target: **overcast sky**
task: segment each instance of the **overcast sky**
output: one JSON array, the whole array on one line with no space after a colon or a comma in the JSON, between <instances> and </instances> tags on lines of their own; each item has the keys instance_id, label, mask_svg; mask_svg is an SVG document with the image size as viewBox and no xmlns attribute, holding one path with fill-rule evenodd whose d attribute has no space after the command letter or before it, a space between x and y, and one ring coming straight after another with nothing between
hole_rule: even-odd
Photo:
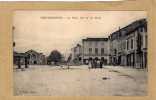
<instances>
[{"instance_id":1,"label":"overcast sky","mask_svg":"<svg viewBox=\"0 0 156 100\"><path fill-rule=\"evenodd\" d=\"M50 11L15 11L14 13L13 20L13 24L15 28L13 31L14 40L16 44L15 48L14 49L19 52L24 52L31 49L44 53L45 55L49 55L50 52L55 49L59 50L61 53L66 54L64 53L69 53L71 48L78 43L81 43L82 38L91 37L106 37L111 33L127 25L136 20L147 17L146 12L142 11L52 11L48 10Z\"/></svg>"}]
</instances>

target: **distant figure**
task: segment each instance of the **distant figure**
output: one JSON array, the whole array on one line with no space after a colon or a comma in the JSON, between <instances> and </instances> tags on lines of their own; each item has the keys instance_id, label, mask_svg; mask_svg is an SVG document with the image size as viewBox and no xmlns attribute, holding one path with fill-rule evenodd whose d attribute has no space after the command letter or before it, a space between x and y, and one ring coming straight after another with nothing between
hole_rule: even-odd
<instances>
[{"instance_id":1,"label":"distant figure","mask_svg":"<svg viewBox=\"0 0 156 100\"><path fill-rule=\"evenodd\" d=\"M98 66L98 60L95 60L95 68L99 67Z\"/></svg>"},{"instance_id":2,"label":"distant figure","mask_svg":"<svg viewBox=\"0 0 156 100\"><path fill-rule=\"evenodd\" d=\"M91 69L92 67L92 60L89 60L88 67L88 69Z\"/></svg>"},{"instance_id":3,"label":"distant figure","mask_svg":"<svg viewBox=\"0 0 156 100\"><path fill-rule=\"evenodd\" d=\"M19 57L18 60L18 69L21 69L21 62Z\"/></svg>"},{"instance_id":4,"label":"distant figure","mask_svg":"<svg viewBox=\"0 0 156 100\"><path fill-rule=\"evenodd\" d=\"M89 64L89 62L90 61L86 60L86 64Z\"/></svg>"},{"instance_id":5,"label":"distant figure","mask_svg":"<svg viewBox=\"0 0 156 100\"><path fill-rule=\"evenodd\" d=\"M72 54L70 54L67 60L67 65L69 70L69 62L70 62L72 58Z\"/></svg>"},{"instance_id":6,"label":"distant figure","mask_svg":"<svg viewBox=\"0 0 156 100\"><path fill-rule=\"evenodd\" d=\"M92 68L96 68L97 64L96 60L94 59L92 63Z\"/></svg>"},{"instance_id":7,"label":"distant figure","mask_svg":"<svg viewBox=\"0 0 156 100\"><path fill-rule=\"evenodd\" d=\"M92 60L91 63L91 68L94 68L94 60Z\"/></svg>"},{"instance_id":8,"label":"distant figure","mask_svg":"<svg viewBox=\"0 0 156 100\"><path fill-rule=\"evenodd\" d=\"M103 62L104 61L100 60L100 68L103 68Z\"/></svg>"},{"instance_id":9,"label":"distant figure","mask_svg":"<svg viewBox=\"0 0 156 100\"><path fill-rule=\"evenodd\" d=\"M101 67L100 66L100 60L97 60L97 68Z\"/></svg>"},{"instance_id":10,"label":"distant figure","mask_svg":"<svg viewBox=\"0 0 156 100\"><path fill-rule=\"evenodd\" d=\"M26 56L25 59L25 68L28 68L28 61Z\"/></svg>"}]
</instances>

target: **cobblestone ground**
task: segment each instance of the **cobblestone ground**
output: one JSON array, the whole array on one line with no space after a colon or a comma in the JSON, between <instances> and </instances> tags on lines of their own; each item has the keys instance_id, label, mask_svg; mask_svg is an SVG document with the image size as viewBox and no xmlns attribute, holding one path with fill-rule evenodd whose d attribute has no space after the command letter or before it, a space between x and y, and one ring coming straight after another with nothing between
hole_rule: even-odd
<instances>
[{"instance_id":1,"label":"cobblestone ground","mask_svg":"<svg viewBox=\"0 0 156 100\"><path fill-rule=\"evenodd\" d=\"M100 69L88 69L88 66L84 65L80 66L70 66L70 67L69 71L64 65L63 68L62 68L58 66L37 65L35 66L29 66L29 68L24 70L14 69L14 95L20 95L41 96L92 96L143 96L147 95L147 71L142 69L134 69L123 67L104 66L104 68Z\"/></svg>"}]
</instances>

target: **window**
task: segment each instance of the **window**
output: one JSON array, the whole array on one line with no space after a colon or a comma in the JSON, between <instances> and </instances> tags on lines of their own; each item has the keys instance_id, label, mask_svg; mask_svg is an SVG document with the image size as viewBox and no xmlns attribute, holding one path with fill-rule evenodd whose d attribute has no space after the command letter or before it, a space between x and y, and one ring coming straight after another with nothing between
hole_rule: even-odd
<instances>
[{"instance_id":1,"label":"window","mask_svg":"<svg viewBox=\"0 0 156 100\"><path fill-rule=\"evenodd\" d=\"M123 49L126 49L126 42L124 40L123 45Z\"/></svg>"},{"instance_id":2,"label":"window","mask_svg":"<svg viewBox=\"0 0 156 100\"><path fill-rule=\"evenodd\" d=\"M98 48L95 48L95 54L98 54Z\"/></svg>"},{"instance_id":3,"label":"window","mask_svg":"<svg viewBox=\"0 0 156 100\"><path fill-rule=\"evenodd\" d=\"M144 30L141 26L140 31L140 32L144 32L142 31Z\"/></svg>"},{"instance_id":4,"label":"window","mask_svg":"<svg viewBox=\"0 0 156 100\"><path fill-rule=\"evenodd\" d=\"M92 48L89 48L89 54L92 54Z\"/></svg>"},{"instance_id":5,"label":"window","mask_svg":"<svg viewBox=\"0 0 156 100\"><path fill-rule=\"evenodd\" d=\"M103 56L104 52L104 48L101 48L101 53Z\"/></svg>"},{"instance_id":6,"label":"window","mask_svg":"<svg viewBox=\"0 0 156 100\"><path fill-rule=\"evenodd\" d=\"M133 49L133 39L131 39L131 49Z\"/></svg>"},{"instance_id":7,"label":"window","mask_svg":"<svg viewBox=\"0 0 156 100\"><path fill-rule=\"evenodd\" d=\"M140 35L140 41L142 47L143 45L143 36Z\"/></svg>"},{"instance_id":8,"label":"window","mask_svg":"<svg viewBox=\"0 0 156 100\"><path fill-rule=\"evenodd\" d=\"M147 43L148 45L147 40L148 42L147 38L147 34L145 37L145 46L147 49Z\"/></svg>"},{"instance_id":9,"label":"window","mask_svg":"<svg viewBox=\"0 0 156 100\"><path fill-rule=\"evenodd\" d=\"M29 55L28 53L28 59L32 58L31 57L30 53Z\"/></svg>"},{"instance_id":10,"label":"window","mask_svg":"<svg viewBox=\"0 0 156 100\"><path fill-rule=\"evenodd\" d=\"M114 54L116 55L117 54L117 50L115 48L114 50Z\"/></svg>"},{"instance_id":11,"label":"window","mask_svg":"<svg viewBox=\"0 0 156 100\"><path fill-rule=\"evenodd\" d=\"M127 39L127 51L129 48L129 41Z\"/></svg>"}]
</instances>

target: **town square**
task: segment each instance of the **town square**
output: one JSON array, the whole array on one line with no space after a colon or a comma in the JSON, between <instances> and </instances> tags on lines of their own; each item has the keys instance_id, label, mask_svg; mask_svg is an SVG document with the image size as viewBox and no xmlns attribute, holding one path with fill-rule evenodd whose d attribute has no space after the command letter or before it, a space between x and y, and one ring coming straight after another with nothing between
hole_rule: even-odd
<instances>
[{"instance_id":1,"label":"town square","mask_svg":"<svg viewBox=\"0 0 156 100\"><path fill-rule=\"evenodd\" d=\"M21 96L146 96L148 93L147 89L148 85L148 61L147 57L148 53L147 50L148 44L147 23L146 12L142 11L73 11L16 11L14 14L14 24L12 28L12 31L14 35L13 44L13 91L14 95ZM119 20L121 18L124 20ZM33 24L28 24L31 22Z\"/></svg>"},{"instance_id":2,"label":"town square","mask_svg":"<svg viewBox=\"0 0 156 100\"><path fill-rule=\"evenodd\" d=\"M16 73L14 73L14 81L13 83L15 87L14 88L14 95L36 96L40 95L47 96L91 96L89 95L96 96L110 96L108 95L115 96L142 96L147 95L147 90L146 92L147 84L147 73L145 69L137 69L125 68L118 66L115 67L111 66L104 66L104 68L100 69L99 68L95 69L88 69L88 66L84 65L80 66L70 66L69 70L65 65L62 69L60 66L54 66L40 65L36 66L34 65L29 68L24 70L25 71L16 70Z\"/></svg>"}]
</instances>

